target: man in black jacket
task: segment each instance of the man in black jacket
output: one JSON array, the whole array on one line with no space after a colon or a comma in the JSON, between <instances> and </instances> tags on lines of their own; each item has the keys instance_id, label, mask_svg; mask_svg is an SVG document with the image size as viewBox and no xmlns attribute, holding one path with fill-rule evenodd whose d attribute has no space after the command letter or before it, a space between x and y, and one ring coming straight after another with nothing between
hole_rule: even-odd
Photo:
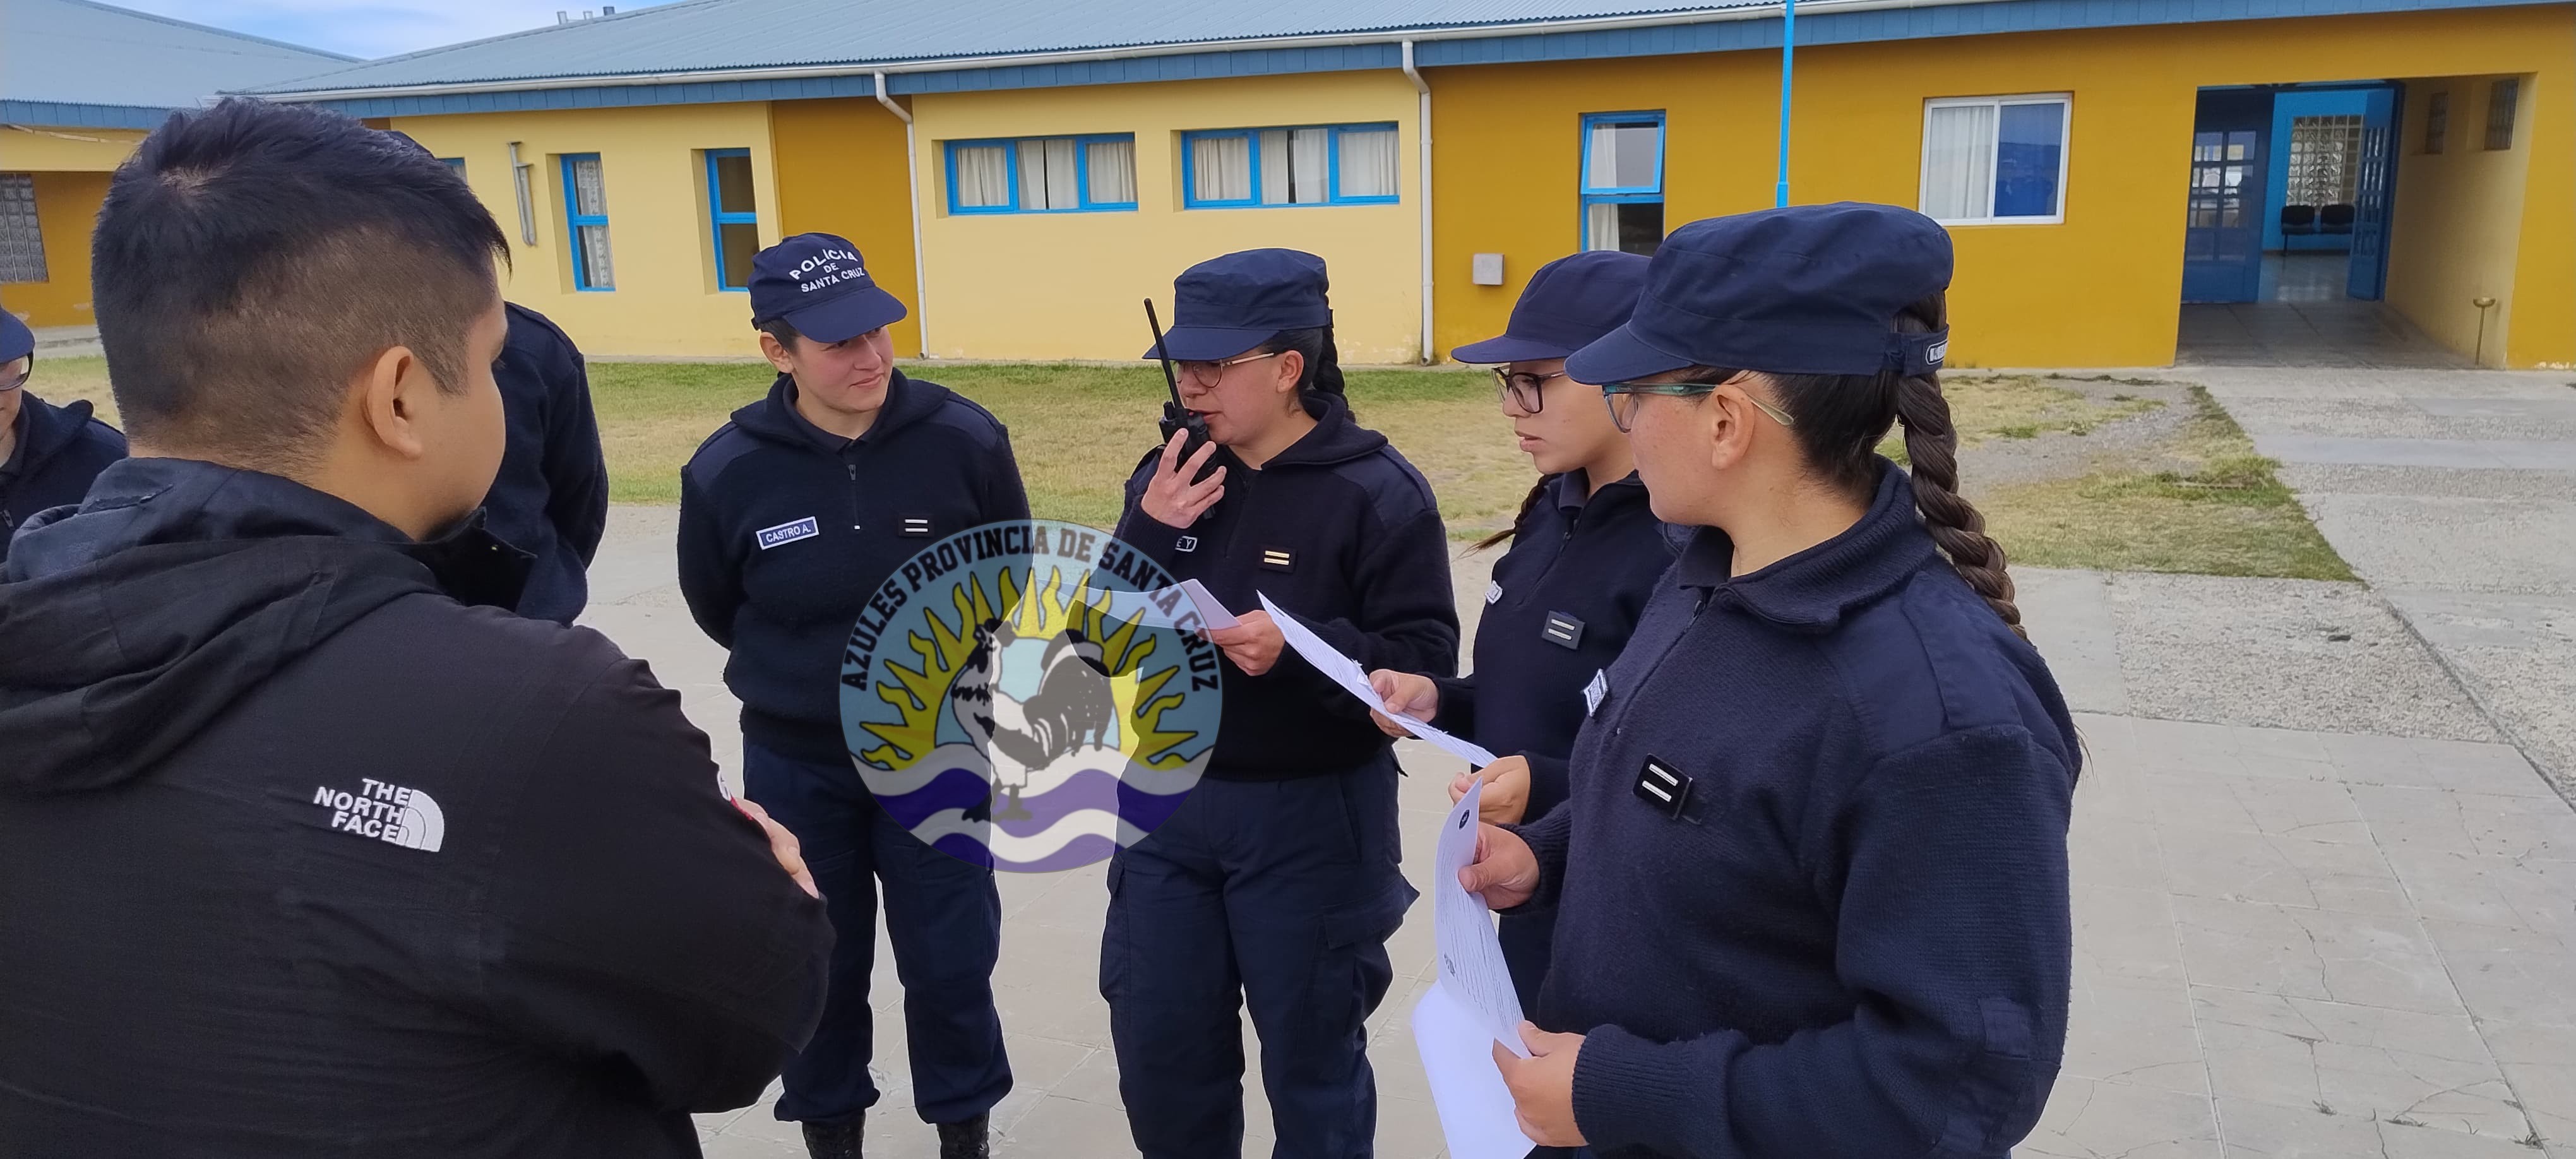
<instances>
[{"instance_id":1,"label":"man in black jacket","mask_svg":"<svg viewBox=\"0 0 2576 1159\"><path fill-rule=\"evenodd\" d=\"M886 327L904 316L903 304L876 286L852 243L830 234L798 234L757 255L748 293L764 352L779 373L766 398L739 409L684 468L677 558L680 586L698 625L730 653L724 678L742 704L745 794L768 808L805 843L839 932L829 1003L813 1042L787 1069L777 1118L797 1122L815 1159L857 1157L865 1112L880 1096L869 1072L874 1026L869 1000L879 882L904 1000L916 1113L938 1127L942 1159L982 1159L990 1110L1012 1087L990 980L999 955L1000 904L992 871L937 851L885 813L855 768L840 720L841 661L870 595L921 548L983 523L1027 520L1028 506L1004 426L976 403L895 369Z\"/></svg>"},{"instance_id":2,"label":"man in black jacket","mask_svg":"<svg viewBox=\"0 0 2576 1159\"><path fill-rule=\"evenodd\" d=\"M0 587L0 988L0 1149L14 1156L694 1157L699 1149L689 1114L750 1104L815 1025L831 933L790 838L725 800L705 744L671 693L599 635L509 614L526 563L472 518L502 455L502 406L491 372L507 327L491 263L507 246L490 217L447 168L331 112L235 100L166 122L115 176L96 231L93 279L102 338L138 455L106 470L81 508L47 513L17 539Z\"/></svg>"},{"instance_id":3,"label":"man in black jacket","mask_svg":"<svg viewBox=\"0 0 2576 1159\"><path fill-rule=\"evenodd\" d=\"M588 598L587 569L596 554L607 523L608 477L583 357L569 337L543 314L510 302L507 340L494 372L503 399L508 431L507 450L484 506L490 530L506 542L535 556L529 580L516 607L520 614L570 625L584 610Z\"/></svg>"},{"instance_id":4,"label":"man in black jacket","mask_svg":"<svg viewBox=\"0 0 2576 1159\"><path fill-rule=\"evenodd\" d=\"M16 529L36 513L55 506L78 503L100 471L128 453L124 436L92 415L92 405L84 399L62 407L49 404L25 389L34 365L34 335L18 317L0 309L0 559L4 559Z\"/></svg>"}]
</instances>

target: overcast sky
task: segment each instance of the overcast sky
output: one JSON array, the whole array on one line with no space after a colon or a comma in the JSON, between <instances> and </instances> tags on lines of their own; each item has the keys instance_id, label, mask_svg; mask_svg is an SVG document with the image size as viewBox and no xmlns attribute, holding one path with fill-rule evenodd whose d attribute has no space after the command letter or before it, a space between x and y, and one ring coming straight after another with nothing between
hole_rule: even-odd
<instances>
[{"instance_id":1,"label":"overcast sky","mask_svg":"<svg viewBox=\"0 0 2576 1159\"><path fill-rule=\"evenodd\" d=\"M552 24L558 11L570 11L576 19L584 9L597 11L602 0L106 0L120 6L344 54L371 58L387 56ZM648 6L658 0L607 0L620 11Z\"/></svg>"}]
</instances>

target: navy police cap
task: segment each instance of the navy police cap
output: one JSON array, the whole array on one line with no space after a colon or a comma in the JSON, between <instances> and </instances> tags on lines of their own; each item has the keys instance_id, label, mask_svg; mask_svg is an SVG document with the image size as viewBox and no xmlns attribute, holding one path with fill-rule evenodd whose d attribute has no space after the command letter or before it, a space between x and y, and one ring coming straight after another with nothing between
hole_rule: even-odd
<instances>
[{"instance_id":1,"label":"navy police cap","mask_svg":"<svg viewBox=\"0 0 2576 1159\"><path fill-rule=\"evenodd\" d=\"M906 317L905 305L875 284L856 245L841 237L818 232L790 236L757 254L748 288L754 325L783 319L800 334L826 344L851 340Z\"/></svg>"},{"instance_id":2,"label":"navy police cap","mask_svg":"<svg viewBox=\"0 0 2576 1159\"><path fill-rule=\"evenodd\" d=\"M1501 363L1563 359L1627 322L1637 302L1650 262L1644 256L1617 251L1590 251L1562 257L1537 269L1513 308L1503 335L1452 349L1451 358L1465 363Z\"/></svg>"},{"instance_id":3,"label":"navy police cap","mask_svg":"<svg viewBox=\"0 0 2576 1159\"><path fill-rule=\"evenodd\" d=\"M1629 381L1693 366L1787 374L1872 375L1891 369L1919 375L1940 368L1948 333L1898 334L1893 323L1904 308L1949 286L1953 267L1951 239L1939 225L1919 213L1882 204L1838 203L1780 208L1691 222L1666 237L1651 262L1641 298L1629 322L1573 355L1565 371L1578 381L1601 384Z\"/></svg>"},{"instance_id":4,"label":"navy police cap","mask_svg":"<svg viewBox=\"0 0 2576 1159\"><path fill-rule=\"evenodd\" d=\"M29 327L16 316L0 307L0 365L33 355L35 344L34 337Z\"/></svg>"},{"instance_id":5,"label":"navy police cap","mask_svg":"<svg viewBox=\"0 0 2576 1159\"><path fill-rule=\"evenodd\" d=\"M1331 326L1326 265L1319 256L1295 250L1272 248L1230 253L1192 266L1176 279L1173 318L1160 349L1148 349L1142 357L1153 358L1166 354L1175 361L1217 361L1245 353L1283 331L1322 328Z\"/></svg>"}]
</instances>

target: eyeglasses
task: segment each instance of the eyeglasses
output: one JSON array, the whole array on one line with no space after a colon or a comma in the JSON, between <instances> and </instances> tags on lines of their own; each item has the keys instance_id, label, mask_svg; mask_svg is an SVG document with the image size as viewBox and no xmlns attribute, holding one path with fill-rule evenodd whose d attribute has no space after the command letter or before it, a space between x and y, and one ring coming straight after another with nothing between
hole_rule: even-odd
<instances>
[{"instance_id":1,"label":"eyeglasses","mask_svg":"<svg viewBox=\"0 0 2576 1159\"><path fill-rule=\"evenodd\" d=\"M25 359L25 368L12 375L0 379L0 393L6 393L23 387L31 378L34 358L30 356Z\"/></svg>"},{"instance_id":2,"label":"eyeglasses","mask_svg":"<svg viewBox=\"0 0 2576 1159\"><path fill-rule=\"evenodd\" d=\"M1606 384L1601 387L1606 405L1617 429L1624 434L1631 431L1639 397L1645 395L1661 395L1677 397L1695 397L1712 393L1721 383L1649 383L1632 381ZM1747 394L1747 401L1785 428L1794 426L1794 418L1774 406Z\"/></svg>"},{"instance_id":3,"label":"eyeglasses","mask_svg":"<svg viewBox=\"0 0 2576 1159\"><path fill-rule=\"evenodd\" d=\"M1524 372L1514 373L1503 367L1496 367L1493 371L1498 382L1498 397L1518 406L1522 411L1532 414L1540 413L1543 408L1543 387L1548 381L1565 376L1563 370L1543 375Z\"/></svg>"},{"instance_id":4,"label":"eyeglasses","mask_svg":"<svg viewBox=\"0 0 2576 1159\"><path fill-rule=\"evenodd\" d=\"M1200 383L1212 384L1218 381L1226 370L1234 366L1279 356L1282 352L1249 354L1221 361L1176 361L1173 366L1178 377Z\"/></svg>"}]
</instances>

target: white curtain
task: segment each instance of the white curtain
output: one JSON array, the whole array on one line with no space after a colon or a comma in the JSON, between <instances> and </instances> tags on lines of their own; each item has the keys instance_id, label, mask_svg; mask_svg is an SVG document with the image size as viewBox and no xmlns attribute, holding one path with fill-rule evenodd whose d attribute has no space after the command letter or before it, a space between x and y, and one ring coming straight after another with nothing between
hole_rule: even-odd
<instances>
[{"instance_id":1,"label":"white curtain","mask_svg":"<svg viewBox=\"0 0 2576 1159\"><path fill-rule=\"evenodd\" d=\"M1077 163L1077 142L1067 139L1032 139L1019 142L1021 210L1077 209L1080 203Z\"/></svg>"},{"instance_id":2,"label":"white curtain","mask_svg":"<svg viewBox=\"0 0 2576 1159\"><path fill-rule=\"evenodd\" d=\"M1587 206L1585 216L1585 250L1616 251L1620 249L1618 206L1613 203L1595 203Z\"/></svg>"},{"instance_id":3,"label":"white curtain","mask_svg":"<svg viewBox=\"0 0 2576 1159\"><path fill-rule=\"evenodd\" d=\"M615 284L608 226L603 224L577 226L578 241L583 259L587 287L593 289L612 289ZM598 158L577 158L572 162L574 213L584 217L605 217L604 174Z\"/></svg>"},{"instance_id":4,"label":"white curtain","mask_svg":"<svg viewBox=\"0 0 2576 1159\"><path fill-rule=\"evenodd\" d=\"M573 167L575 213L585 216L603 216L606 212L604 202L604 179L600 160L595 157L574 159Z\"/></svg>"},{"instance_id":5,"label":"white curtain","mask_svg":"<svg viewBox=\"0 0 2576 1159\"><path fill-rule=\"evenodd\" d=\"M954 152L956 188L954 192L957 205L962 208L997 208L1009 206L1011 200L1009 181L1009 157L1005 147L998 145L978 145L956 148Z\"/></svg>"},{"instance_id":6,"label":"white curtain","mask_svg":"<svg viewBox=\"0 0 2576 1159\"><path fill-rule=\"evenodd\" d=\"M1938 221L1973 220L1991 217L1994 188L1993 162L1996 144L1996 107L1992 105L1935 106L1926 112L1923 163L1922 212Z\"/></svg>"},{"instance_id":7,"label":"white curtain","mask_svg":"<svg viewBox=\"0 0 2576 1159\"><path fill-rule=\"evenodd\" d=\"M1264 130L1259 135L1262 190L1260 200L1265 205L1293 204L1291 183L1294 164L1294 151L1290 146L1291 134L1290 130Z\"/></svg>"},{"instance_id":8,"label":"white curtain","mask_svg":"<svg viewBox=\"0 0 2576 1159\"><path fill-rule=\"evenodd\" d=\"M614 289L614 278L608 227L604 225L578 227L579 241L584 259L588 289Z\"/></svg>"},{"instance_id":9,"label":"white curtain","mask_svg":"<svg viewBox=\"0 0 2576 1159\"><path fill-rule=\"evenodd\" d=\"M1136 203L1133 139L1110 141L1095 141L1086 145L1090 203L1096 205Z\"/></svg>"},{"instance_id":10,"label":"white curtain","mask_svg":"<svg viewBox=\"0 0 2576 1159\"><path fill-rule=\"evenodd\" d=\"M1398 133L1392 128L1341 132L1339 137L1340 159L1340 195L1346 197L1385 197L1398 195L1399 164Z\"/></svg>"},{"instance_id":11,"label":"white curtain","mask_svg":"<svg viewBox=\"0 0 2576 1159\"><path fill-rule=\"evenodd\" d=\"M1250 176L1250 143L1244 136L1196 138L1191 143L1192 169L1192 199L1201 202L1223 202L1248 200L1252 194Z\"/></svg>"},{"instance_id":12,"label":"white curtain","mask_svg":"<svg viewBox=\"0 0 2576 1159\"><path fill-rule=\"evenodd\" d=\"M1589 161L1585 177L1587 189L1657 190L1657 165L1661 142L1660 124L1646 123L1606 123L1593 125L1588 145Z\"/></svg>"},{"instance_id":13,"label":"white curtain","mask_svg":"<svg viewBox=\"0 0 2576 1159\"><path fill-rule=\"evenodd\" d=\"M1314 204L1328 201L1330 131L1324 128L1294 129L1292 136L1292 204Z\"/></svg>"}]
</instances>

